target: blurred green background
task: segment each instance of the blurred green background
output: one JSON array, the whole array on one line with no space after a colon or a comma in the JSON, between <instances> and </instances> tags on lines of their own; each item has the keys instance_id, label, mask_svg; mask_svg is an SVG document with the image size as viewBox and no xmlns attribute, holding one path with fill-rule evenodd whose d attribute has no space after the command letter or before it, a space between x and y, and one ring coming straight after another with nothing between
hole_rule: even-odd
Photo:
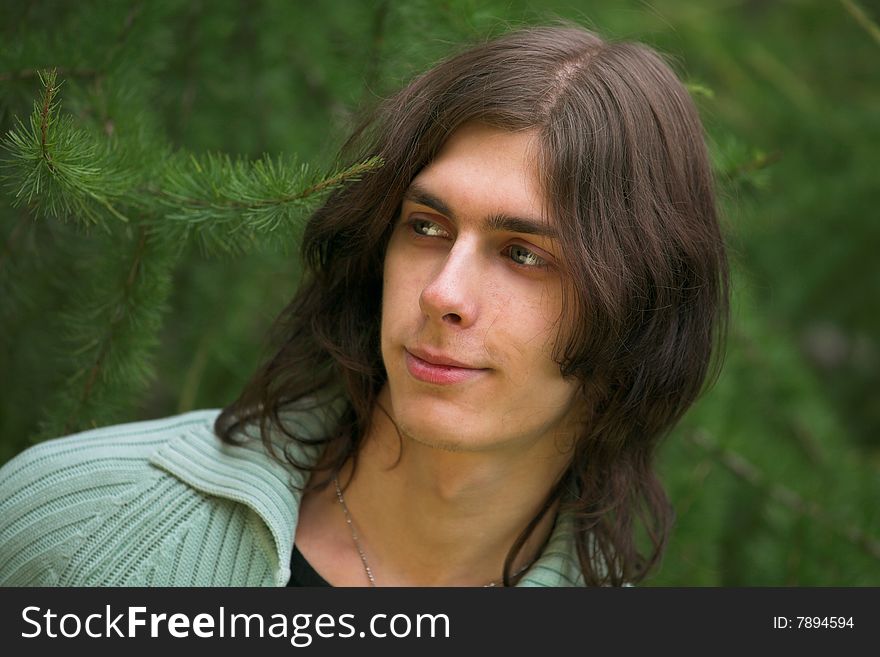
<instances>
[{"instance_id":1,"label":"blurred green background","mask_svg":"<svg viewBox=\"0 0 880 657\"><path fill-rule=\"evenodd\" d=\"M662 566L648 584L681 586L880 585L880 269L876 258L880 240L880 4L866 0L701 0L529 2L409 1L163 1L152 2L3 2L0 6L0 133L26 120L41 91L36 69L57 67L62 114L139 165L165 153L223 153L250 159L287 153L326 171L358 113L458 46L519 25L565 18L595 29L607 38L641 40L668 54L700 107L715 164L734 272L734 309L722 376L665 442L659 465L679 518ZM295 235L232 257L205 253L192 244L164 270L168 284L151 291L155 312L132 329L142 332L125 376L100 373L86 384L100 402L88 413L71 417L69 398L83 395L83 379L72 356L88 349L76 327L105 321L79 301L126 282L131 226L116 234L66 218L48 218L25 203L15 204L15 163L2 152L0 207L0 463L35 441L69 430L225 405L233 398L264 352L266 330L297 284ZM95 264L117 257L118 281Z\"/></svg>"}]
</instances>

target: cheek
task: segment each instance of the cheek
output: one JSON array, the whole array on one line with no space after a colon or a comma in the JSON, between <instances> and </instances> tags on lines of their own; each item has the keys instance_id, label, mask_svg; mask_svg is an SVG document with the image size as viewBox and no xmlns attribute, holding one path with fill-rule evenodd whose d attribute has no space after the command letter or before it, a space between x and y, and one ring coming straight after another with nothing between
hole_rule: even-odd
<instances>
[{"instance_id":1,"label":"cheek","mask_svg":"<svg viewBox=\"0 0 880 657\"><path fill-rule=\"evenodd\" d=\"M506 294L497 307L497 316L490 328L501 334L497 342L510 347L509 351L523 361L543 370L552 362L552 355L557 338L561 312L561 302L554 286L548 284L537 295L533 289L527 294ZM558 368L554 362L553 367Z\"/></svg>"},{"instance_id":2,"label":"cheek","mask_svg":"<svg viewBox=\"0 0 880 657\"><path fill-rule=\"evenodd\" d=\"M484 343L510 383L517 387L531 388L536 385L555 387L557 383L562 381L560 367L553 359L556 331L555 327L544 322L525 321L519 317L505 320L498 319L487 334ZM501 329L502 324L507 328Z\"/></svg>"},{"instance_id":3,"label":"cheek","mask_svg":"<svg viewBox=\"0 0 880 657\"><path fill-rule=\"evenodd\" d=\"M418 307L420 290L419 283L419 273L406 258L399 254L399 249L389 249L385 262L383 274L382 319L382 335L384 340L386 334L386 330L391 331L418 316Z\"/></svg>"}]
</instances>

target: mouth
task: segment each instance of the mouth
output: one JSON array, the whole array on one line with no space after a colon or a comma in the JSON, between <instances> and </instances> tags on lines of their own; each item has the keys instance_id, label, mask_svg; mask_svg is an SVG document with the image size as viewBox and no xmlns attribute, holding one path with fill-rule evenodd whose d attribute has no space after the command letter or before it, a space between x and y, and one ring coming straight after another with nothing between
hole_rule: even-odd
<instances>
[{"instance_id":1,"label":"mouth","mask_svg":"<svg viewBox=\"0 0 880 657\"><path fill-rule=\"evenodd\" d=\"M413 350L405 349L407 369L411 376L421 382L439 385L451 385L472 380L488 372L488 368L472 367L442 354L430 353L420 350Z\"/></svg>"}]
</instances>

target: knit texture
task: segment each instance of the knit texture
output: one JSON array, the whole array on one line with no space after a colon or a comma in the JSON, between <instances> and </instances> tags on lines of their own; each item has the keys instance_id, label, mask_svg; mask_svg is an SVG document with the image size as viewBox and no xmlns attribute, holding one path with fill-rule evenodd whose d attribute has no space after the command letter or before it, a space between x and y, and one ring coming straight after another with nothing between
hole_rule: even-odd
<instances>
[{"instance_id":1,"label":"knit texture","mask_svg":"<svg viewBox=\"0 0 880 657\"><path fill-rule=\"evenodd\" d=\"M213 433L213 423L219 411L207 410L151 421L112 426L42 443L23 452L0 469L0 586L285 586L290 576L289 566L303 486L308 474L274 461L254 437L244 446L225 445ZM541 558L524 575L519 586L575 586L583 583L568 519L560 516ZM285 418L302 438L319 438L331 423L331 410L288 413ZM313 463L318 451L289 442L286 449L301 463Z\"/></svg>"}]
</instances>

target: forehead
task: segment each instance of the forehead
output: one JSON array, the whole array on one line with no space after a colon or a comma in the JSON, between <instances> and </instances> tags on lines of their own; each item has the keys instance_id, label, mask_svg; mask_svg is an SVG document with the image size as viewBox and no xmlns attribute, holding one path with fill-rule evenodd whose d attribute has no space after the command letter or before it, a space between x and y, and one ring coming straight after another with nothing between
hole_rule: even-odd
<instances>
[{"instance_id":1,"label":"forehead","mask_svg":"<svg viewBox=\"0 0 880 657\"><path fill-rule=\"evenodd\" d=\"M537 130L509 131L478 123L468 123L456 130L447 140L434 160L419 173L413 181L413 186L426 191L443 201L457 214L478 218L493 214L505 214L534 217L538 221L547 222L546 201L538 169L539 142Z\"/></svg>"}]
</instances>

